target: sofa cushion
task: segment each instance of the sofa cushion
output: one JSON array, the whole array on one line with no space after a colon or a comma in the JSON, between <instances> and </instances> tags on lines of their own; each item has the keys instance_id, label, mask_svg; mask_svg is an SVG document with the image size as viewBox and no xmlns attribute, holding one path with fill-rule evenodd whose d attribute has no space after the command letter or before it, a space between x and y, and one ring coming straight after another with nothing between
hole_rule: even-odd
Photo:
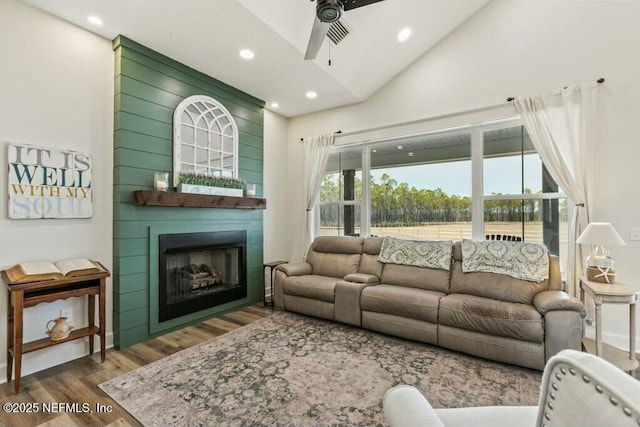
<instances>
[{"instance_id":1,"label":"sofa cushion","mask_svg":"<svg viewBox=\"0 0 640 427\"><path fill-rule=\"evenodd\" d=\"M500 301L481 297L459 294L450 294L440 300L439 319L439 324L492 335L512 338L531 342L542 343L544 339L544 330L543 319L536 309L530 305Z\"/></svg>"},{"instance_id":2,"label":"sofa cushion","mask_svg":"<svg viewBox=\"0 0 640 427\"><path fill-rule=\"evenodd\" d=\"M284 295L284 308L287 310L315 317L327 319L331 320L335 320L334 311L334 304L329 302L312 299L290 295Z\"/></svg>"},{"instance_id":3,"label":"sofa cushion","mask_svg":"<svg viewBox=\"0 0 640 427\"><path fill-rule=\"evenodd\" d=\"M538 288L541 290L563 290L563 286L558 257L554 255L549 255L549 279L537 284ZM454 263L462 261L462 248L461 241L456 241L453 246L453 257ZM456 278L452 272L452 280L451 293L455 292L453 283ZM523 283L527 281L519 281L515 278L513 283ZM478 273L476 273L466 273L472 276ZM462 292L465 293L469 293L476 294L471 292ZM521 301L511 301L514 302L523 302ZM480 280L478 280L479 284Z\"/></svg>"},{"instance_id":4,"label":"sofa cushion","mask_svg":"<svg viewBox=\"0 0 640 427\"><path fill-rule=\"evenodd\" d=\"M363 253L374 255L379 255L380 251L384 238L380 237L367 237L364 242L363 247Z\"/></svg>"},{"instance_id":5,"label":"sofa cushion","mask_svg":"<svg viewBox=\"0 0 640 427\"><path fill-rule=\"evenodd\" d=\"M398 285L407 287L411 287L448 293L449 289L450 271L421 267L391 264L385 264L382 273L380 282L384 284Z\"/></svg>"},{"instance_id":6,"label":"sofa cushion","mask_svg":"<svg viewBox=\"0 0 640 427\"><path fill-rule=\"evenodd\" d=\"M548 281L544 281L539 283L521 280L508 276L499 274L482 272L472 273L463 273L462 270L461 262L457 261L452 265L451 274L451 280L449 293L454 294L467 294L515 303L532 304L534 296L539 292L547 290L548 286Z\"/></svg>"},{"instance_id":7,"label":"sofa cushion","mask_svg":"<svg viewBox=\"0 0 640 427\"><path fill-rule=\"evenodd\" d=\"M307 262L312 265L312 271L314 275L333 277L342 279L348 274L357 273L361 259L361 254L350 254L328 253L309 251L307 258Z\"/></svg>"},{"instance_id":8,"label":"sofa cushion","mask_svg":"<svg viewBox=\"0 0 640 427\"><path fill-rule=\"evenodd\" d=\"M362 256L358 272L361 273L373 275L381 277L384 264L378 261L378 256L364 253Z\"/></svg>"},{"instance_id":9,"label":"sofa cushion","mask_svg":"<svg viewBox=\"0 0 640 427\"><path fill-rule=\"evenodd\" d=\"M371 330L412 340L433 344L437 344L438 340L438 330L439 326L435 323L419 320L412 318L383 313L368 311L362 311L362 327Z\"/></svg>"},{"instance_id":10,"label":"sofa cushion","mask_svg":"<svg viewBox=\"0 0 640 427\"><path fill-rule=\"evenodd\" d=\"M334 236L320 236L315 238L311 246L311 249L316 252L346 254L361 254L363 249L364 238L360 237Z\"/></svg>"},{"instance_id":11,"label":"sofa cushion","mask_svg":"<svg viewBox=\"0 0 640 427\"><path fill-rule=\"evenodd\" d=\"M301 276L286 277L283 281L283 290L285 295L292 295L329 302L334 302L335 298L335 289L336 283L342 279L332 277L313 275Z\"/></svg>"},{"instance_id":12,"label":"sofa cushion","mask_svg":"<svg viewBox=\"0 0 640 427\"><path fill-rule=\"evenodd\" d=\"M383 263L379 262L378 257L383 239L378 237L369 237L365 239L363 247L363 252L359 268L359 273L371 274L380 277L383 269Z\"/></svg>"},{"instance_id":13,"label":"sofa cushion","mask_svg":"<svg viewBox=\"0 0 640 427\"><path fill-rule=\"evenodd\" d=\"M439 301L445 294L441 292L437 292L407 287L387 285L373 285L362 290L361 301L361 309L364 311L369 311L389 314L417 319L435 323L437 322Z\"/></svg>"}]
</instances>

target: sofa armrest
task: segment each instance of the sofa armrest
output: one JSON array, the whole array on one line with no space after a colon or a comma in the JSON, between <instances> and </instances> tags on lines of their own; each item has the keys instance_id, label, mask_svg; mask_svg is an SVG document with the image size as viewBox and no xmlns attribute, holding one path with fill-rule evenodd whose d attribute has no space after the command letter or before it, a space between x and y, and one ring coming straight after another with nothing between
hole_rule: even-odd
<instances>
[{"instance_id":1,"label":"sofa armrest","mask_svg":"<svg viewBox=\"0 0 640 427\"><path fill-rule=\"evenodd\" d=\"M544 315L551 311L578 311L583 319L586 315L586 311L582 303L575 298L562 291L550 290L552 291L543 291L536 294L533 300L533 304L540 314Z\"/></svg>"},{"instance_id":2,"label":"sofa armrest","mask_svg":"<svg viewBox=\"0 0 640 427\"><path fill-rule=\"evenodd\" d=\"M583 319L586 315L586 311L581 302L562 291L544 291L537 294L534 298L533 303L537 310L544 316L545 338L545 360L548 361L552 356L565 349L581 350L581 346L583 331Z\"/></svg>"},{"instance_id":3,"label":"sofa armrest","mask_svg":"<svg viewBox=\"0 0 640 427\"><path fill-rule=\"evenodd\" d=\"M273 298L275 307L282 309L284 308L284 292L283 287L284 282L287 277L308 275L312 274L312 267L309 263L303 262L298 263L288 263L280 264L275 267L273 286Z\"/></svg>"},{"instance_id":4,"label":"sofa armrest","mask_svg":"<svg viewBox=\"0 0 640 427\"><path fill-rule=\"evenodd\" d=\"M379 277L375 275L371 274L361 273L352 273L345 276L344 279L346 281L367 284L379 284Z\"/></svg>"},{"instance_id":5,"label":"sofa armrest","mask_svg":"<svg viewBox=\"0 0 640 427\"><path fill-rule=\"evenodd\" d=\"M303 262L298 263L287 263L278 265L275 269L284 272L286 276L297 276L308 275L312 274L312 267L309 263Z\"/></svg>"},{"instance_id":6,"label":"sofa armrest","mask_svg":"<svg viewBox=\"0 0 640 427\"><path fill-rule=\"evenodd\" d=\"M362 312L360 302L362 290L367 287L375 285L378 283L363 283L352 281L347 281L343 280L336 283L335 292L335 301L334 312L335 320L341 322L357 326L362 326L362 320L361 316Z\"/></svg>"}]
</instances>

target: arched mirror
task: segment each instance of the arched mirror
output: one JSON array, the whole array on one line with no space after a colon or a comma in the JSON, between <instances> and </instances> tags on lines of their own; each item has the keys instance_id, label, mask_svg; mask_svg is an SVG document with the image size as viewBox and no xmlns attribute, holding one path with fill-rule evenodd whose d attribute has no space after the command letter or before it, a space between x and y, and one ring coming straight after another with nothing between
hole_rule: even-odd
<instances>
[{"instance_id":1,"label":"arched mirror","mask_svg":"<svg viewBox=\"0 0 640 427\"><path fill-rule=\"evenodd\" d=\"M236 123L227 109L216 100L208 96L196 95L184 99L176 108L174 112L174 155L173 178L174 186L178 186L180 174L200 174L208 176L219 176L233 178L238 178L238 132Z\"/></svg>"}]
</instances>

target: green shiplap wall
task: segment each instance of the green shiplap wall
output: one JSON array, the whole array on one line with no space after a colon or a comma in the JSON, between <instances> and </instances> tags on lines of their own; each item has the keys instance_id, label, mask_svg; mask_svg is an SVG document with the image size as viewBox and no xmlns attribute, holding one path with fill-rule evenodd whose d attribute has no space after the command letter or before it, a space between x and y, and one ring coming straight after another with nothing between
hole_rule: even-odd
<instances>
[{"instance_id":1,"label":"green shiplap wall","mask_svg":"<svg viewBox=\"0 0 640 427\"><path fill-rule=\"evenodd\" d=\"M122 36L118 36L113 42L115 58L114 195L114 251L113 274L114 310L114 340L117 347L123 348L148 339L155 335L150 332L150 316L157 316L157 307L149 307L150 280L155 274L150 273L150 229L180 230L182 226L189 230L247 230L247 256L248 298L225 304L185 317L182 325L171 322L162 333L262 300L263 226L263 210L187 208L141 207L133 205L134 190L152 189L154 171L172 172L172 122L174 108L185 98L192 95L208 95L222 103L235 118L239 131L239 177L250 183L255 183L258 195L262 194L263 172L263 112L264 102L158 53Z\"/></svg>"}]
</instances>

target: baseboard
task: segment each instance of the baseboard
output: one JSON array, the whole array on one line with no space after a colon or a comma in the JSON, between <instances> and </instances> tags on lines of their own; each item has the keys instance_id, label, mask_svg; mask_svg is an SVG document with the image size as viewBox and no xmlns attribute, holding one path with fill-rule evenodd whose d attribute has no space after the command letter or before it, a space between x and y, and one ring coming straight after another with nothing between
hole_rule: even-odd
<instances>
[{"instance_id":1,"label":"baseboard","mask_svg":"<svg viewBox=\"0 0 640 427\"><path fill-rule=\"evenodd\" d=\"M624 350L628 351L630 347L629 336L628 334L616 334L608 332L603 332L602 337L603 342L610 344ZM592 339L595 339L595 325L587 325L585 329L585 336ZM640 337L636 336L636 353L640 352Z\"/></svg>"},{"instance_id":2,"label":"baseboard","mask_svg":"<svg viewBox=\"0 0 640 427\"><path fill-rule=\"evenodd\" d=\"M88 352L88 342L85 340L75 340L52 347L24 355L22 363L22 377L32 374L87 356ZM107 349L113 347L113 333L110 332L105 335ZM100 344L99 337L94 337L94 354L100 352ZM6 372L7 363L0 364L0 372ZM6 383L6 375L0 376L0 384Z\"/></svg>"}]
</instances>

